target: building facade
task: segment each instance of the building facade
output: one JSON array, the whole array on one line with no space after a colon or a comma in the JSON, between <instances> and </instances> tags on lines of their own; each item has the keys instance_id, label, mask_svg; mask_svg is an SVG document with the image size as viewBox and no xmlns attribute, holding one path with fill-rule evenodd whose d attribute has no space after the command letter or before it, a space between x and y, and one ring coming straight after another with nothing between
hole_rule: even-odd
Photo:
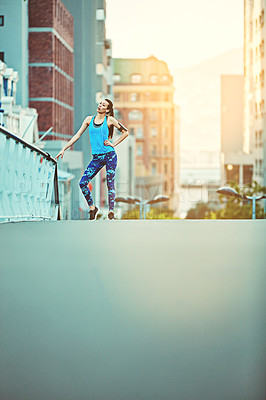
<instances>
[{"instance_id":1,"label":"building facade","mask_svg":"<svg viewBox=\"0 0 266 400\"><path fill-rule=\"evenodd\" d=\"M135 151L134 155L135 165L135 195L145 199L150 199L159 194L170 195L170 201L166 203L159 203L159 207L166 207L171 209L178 215L178 192L177 188L179 180L179 108L173 104L173 79L165 62L152 56L146 59L114 59L114 100L117 111L116 117L122 120L129 130L130 134L135 137ZM128 195L133 194L129 186Z\"/></svg>"},{"instance_id":2,"label":"building facade","mask_svg":"<svg viewBox=\"0 0 266 400\"><path fill-rule=\"evenodd\" d=\"M21 104L17 104L17 91L19 90L20 82L20 78L17 71L9 67L0 60L0 125L4 126L6 129L30 143L35 143L38 139L38 123L37 125L38 115L36 109L21 106Z\"/></svg>"},{"instance_id":3,"label":"building facade","mask_svg":"<svg viewBox=\"0 0 266 400\"><path fill-rule=\"evenodd\" d=\"M236 182L241 187L252 182L253 170L253 158L251 154L247 154L243 152L244 143L243 142L243 101L244 79L243 75L222 75L221 78L221 184L224 185L230 182Z\"/></svg>"},{"instance_id":4,"label":"building facade","mask_svg":"<svg viewBox=\"0 0 266 400\"><path fill-rule=\"evenodd\" d=\"M1 5L0 18L0 47L1 59L17 70L20 78L20 84L17 91L17 102L23 106L37 109L39 117L40 136L51 127L53 133L46 138L51 140L68 139L73 135L73 28L73 18L60 0L27 0L23 1L17 0L11 0Z\"/></svg>"},{"instance_id":5,"label":"building facade","mask_svg":"<svg viewBox=\"0 0 266 400\"><path fill-rule=\"evenodd\" d=\"M265 106L265 86L264 82L266 63L264 51L266 38L265 15L266 0L245 0L244 3L244 125L243 129L244 135L244 139L243 148L244 152L253 156L253 180L255 180L260 184L266 185L266 129Z\"/></svg>"},{"instance_id":6,"label":"building facade","mask_svg":"<svg viewBox=\"0 0 266 400\"><path fill-rule=\"evenodd\" d=\"M73 135L73 89L74 81L73 58L74 45L73 40L73 17L60 0L44 0L40 2L37 0L29 0L28 8L29 10L29 104L38 110L39 118L39 126L40 134L44 134L51 126L53 133L45 139L50 140L70 139Z\"/></svg>"}]
</instances>

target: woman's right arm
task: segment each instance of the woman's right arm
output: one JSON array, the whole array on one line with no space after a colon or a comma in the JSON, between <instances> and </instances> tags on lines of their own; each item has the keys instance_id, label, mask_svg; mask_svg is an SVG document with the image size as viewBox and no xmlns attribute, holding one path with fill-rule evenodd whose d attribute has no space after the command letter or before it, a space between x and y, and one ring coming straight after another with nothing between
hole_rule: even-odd
<instances>
[{"instance_id":1,"label":"woman's right arm","mask_svg":"<svg viewBox=\"0 0 266 400\"><path fill-rule=\"evenodd\" d=\"M61 158L63 158L64 152L76 142L80 137L89 125L91 120L92 116L89 116L85 118L79 130L63 148L56 156L55 159L59 158L61 154Z\"/></svg>"}]
</instances>

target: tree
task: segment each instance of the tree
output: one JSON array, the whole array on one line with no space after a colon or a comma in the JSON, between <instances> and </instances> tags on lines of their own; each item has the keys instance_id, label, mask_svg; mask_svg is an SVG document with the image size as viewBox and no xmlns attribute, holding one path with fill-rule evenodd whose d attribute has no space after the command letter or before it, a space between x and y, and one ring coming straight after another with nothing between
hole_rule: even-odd
<instances>
[{"instance_id":1,"label":"tree","mask_svg":"<svg viewBox=\"0 0 266 400\"><path fill-rule=\"evenodd\" d=\"M223 195L219 195L220 203L225 206L215 212L215 216L212 218L221 219L252 219L252 201L246 200L240 199L242 198L227 197ZM266 187L259 185L255 180L250 184L246 185L241 189L238 184L234 182L229 182L229 186L233 188L240 194L244 194L250 196L264 194L266 193ZM261 219L265 218L262 200L260 203L256 201L256 218Z\"/></svg>"},{"instance_id":2,"label":"tree","mask_svg":"<svg viewBox=\"0 0 266 400\"><path fill-rule=\"evenodd\" d=\"M210 218L210 214L212 210L207 203L200 201L199 201L194 208L189 209L186 216L186 219L201 219Z\"/></svg>"},{"instance_id":3,"label":"tree","mask_svg":"<svg viewBox=\"0 0 266 400\"><path fill-rule=\"evenodd\" d=\"M149 212L146 212L146 219L180 219L176 217L174 217L174 210L169 209L165 208L155 207L150 207L150 208ZM139 206L136 206L135 208L126 212L122 215L122 219L139 219L140 215Z\"/></svg>"}]
</instances>

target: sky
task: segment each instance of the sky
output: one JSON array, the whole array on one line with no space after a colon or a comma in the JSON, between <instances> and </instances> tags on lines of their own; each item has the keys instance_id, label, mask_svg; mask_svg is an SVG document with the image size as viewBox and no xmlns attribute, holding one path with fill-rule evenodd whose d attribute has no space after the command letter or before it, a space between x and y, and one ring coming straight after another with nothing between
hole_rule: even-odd
<instances>
[{"instance_id":1,"label":"sky","mask_svg":"<svg viewBox=\"0 0 266 400\"><path fill-rule=\"evenodd\" d=\"M177 68L185 68L199 63L231 49L242 47L244 42L244 23L243 6L244 0L112 0L107 0L107 11L106 30L107 38L112 40L114 58L145 58L153 55L162 60L166 61L171 72Z\"/></svg>"}]
</instances>

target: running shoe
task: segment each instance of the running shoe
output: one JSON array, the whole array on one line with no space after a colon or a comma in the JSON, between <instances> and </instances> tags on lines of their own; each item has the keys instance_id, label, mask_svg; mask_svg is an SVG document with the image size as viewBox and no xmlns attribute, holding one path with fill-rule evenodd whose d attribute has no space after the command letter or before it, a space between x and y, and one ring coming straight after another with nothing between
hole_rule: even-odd
<instances>
[{"instance_id":1,"label":"running shoe","mask_svg":"<svg viewBox=\"0 0 266 400\"><path fill-rule=\"evenodd\" d=\"M98 212L99 214L99 210L95 205L95 208L94 209L89 211L90 216L90 220L96 220L97 218Z\"/></svg>"},{"instance_id":2,"label":"running shoe","mask_svg":"<svg viewBox=\"0 0 266 400\"><path fill-rule=\"evenodd\" d=\"M108 214L108 219L110 220L115 219L114 214L113 210L112 212L111 210Z\"/></svg>"}]
</instances>

